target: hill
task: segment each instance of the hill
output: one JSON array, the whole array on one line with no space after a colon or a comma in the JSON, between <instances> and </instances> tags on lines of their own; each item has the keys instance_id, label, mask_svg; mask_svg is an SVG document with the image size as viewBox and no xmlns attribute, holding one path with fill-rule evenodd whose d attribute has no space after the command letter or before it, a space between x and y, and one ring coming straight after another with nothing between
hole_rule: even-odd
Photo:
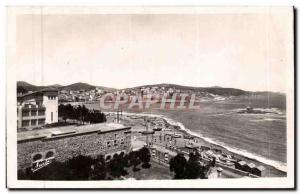
<instances>
[{"instance_id":1,"label":"hill","mask_svg":"<svg viewBox=\"0 0 300 194\"><path fill-rule=\"evenodd\" d=\"M86 83L79 82L77 83L72 84L65 86L64 86L59 89L66 90L91 90L96 88L97 87Z\"/></svg>"},{"instance_id":2,"label":"hill","mask_svg":"<svg viewBox=\"0 0 300 194\"><path fill-rule=\"evenodd\" d=\"M250 95L263 96L280 96L281 98L285 98L285 95L281 93L264 91L266 92L257 92L245 91L240 89L232 88L224 88L219 86L211 87L198 87L178 85L174 84L163 83L161 84L144 85L130 88L125 88L124 90L134 89L138 89L150 87L150 88L155 87L164 87L167 91L170 87L177 90L181 90L182 92L195 93L202 93L205 97L205 95L210 94L227 97L230 96L246 96ZM38 86L22 81L18 81L17 84L17 89L18 93L25 93L29 91L36 91L48 88L56 88L59 90L89 90L97 88L107 91L114 91L117 89L100 86L96 86L85 83L80 82L64 86L57 84L45 86Z\"/></svg>"},{"instance_id":3,"label":"hill","mask_svg":"<svg viewBox=\"0 0 300 194\"><path fill-rule=\"evenodd\" d=\"M17 81L17 93L26 93L30 91L36 91L48 88L55 88L59 89L61 86L62 88L62 86L58 84L43 86L39 86L33 85L23 81Z\"/></svg>"},{"instance_id":4,"label":"hill","mask_svg":"<svg viewBox=\"0 0 300 194\"><path fill-rule=\"evenodd\" d=\"M114 91L117 89L106 87L100 86L96 86L85 83L79 82L77 83L76 83L69 85L60 87L61 90L89 90L97 88L100 89L108 91Z\"/></svg>"},{"instance_id":5,"label":"hill","mask_svg":"<svg viewBox=\"0 0 300 194\"><path fill-rule=\"evenodd\" d=\"M43 89L38 86L33 85L23 81L18 81L17 84L17 92L20 93L25 93L29 91L36 91L41 89Z\"/></svg>"},{"instance_id":6,"label":"hill","mask_svg":"<svg viewBox=\"0 0 300 194\"><path fill-rule=\"evenodd\" d=\"M59 90L89 90L97 88L108 91L113 91L117 89L105 87L101 86L95 86L85 83L80 82L64 86L58 84L43 86L38 86L22 81L18 81L17 84L17 92L20 93L25 93L29 91L36 91L49 88L55 88Z\"/></svg>"},{"instance_id":7,"label":"hill","mask_svg":"<svg viewBox=\"0 0 300 194\"><path fill-rule=\"evenodd\" d=\"M200 87L184 86L180 85L163 83L163 84L146 85L135 87L134 88L134 89L138 89L143 87L147 88L148 87L163 87L167 89L170 88L178 89L182 91L199 92L208 93L216 95L225 96L237 96L242 95L247 93L248 92L243 90L232 88L213 87Z\"/></svg>"}]
</instances>

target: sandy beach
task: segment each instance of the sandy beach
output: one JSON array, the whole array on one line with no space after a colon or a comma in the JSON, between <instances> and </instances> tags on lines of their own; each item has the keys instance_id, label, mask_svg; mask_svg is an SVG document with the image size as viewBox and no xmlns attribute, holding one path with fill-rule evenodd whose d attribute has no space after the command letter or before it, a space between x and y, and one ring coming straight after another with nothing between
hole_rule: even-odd
<instances>
[{"instance_id":1,"label":"sandy beach","mask_svg":"<svg viewBox=\"0 0 300 194\"><path fill-rule=\"evenodd\" d=\"M122 112L122 122L124 125L131 126L132 130L133 136L139 136L141 131L145 131L146 127L145 120L148 120L148 128L150 129L158 126L164 128L173 132L180 133L184 135L188 135L193 136L196 140L198 144L214 149L218 149L233 156L237 159L246 161L248 163L253 163L258 166L261 165L265 167L267 177L286 177L286 172L280 170L272 166L256 160L231 151L221 146L207 141L203 138L191 131L185 128L185 126L181 123L163 115L146 113L136 113ZM115 120L115 112L108 112L108 120Z\"/></svg>"}]
</instances>

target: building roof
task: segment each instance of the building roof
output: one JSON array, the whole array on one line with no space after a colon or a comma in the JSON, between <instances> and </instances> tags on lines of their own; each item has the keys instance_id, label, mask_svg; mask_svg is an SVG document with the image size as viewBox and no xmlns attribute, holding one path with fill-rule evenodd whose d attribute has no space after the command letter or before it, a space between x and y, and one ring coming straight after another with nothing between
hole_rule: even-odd
<instances>
[{"instance_id":1,"label":"building roof","mask_svg":"<svg viewBox=\"0 0 300 194\"><path fill-rule=\"evenodd\" d=\"M251 168L254 168L256 165L252 163L251 163L247 165Z\"/></svg>"},{"instance_id":2,"label":"building roof","mask_svg":"<svg viewBox=\"0 0 300 194\"><path fill-rule=\"evenodd\" d=\"M17 133L17 138L18 142L21 141L31 140L35 139L52 138L71 136L78 135L82 135L88 133L98 132L99 133L103 133L121 130L127 130L132 128L130 127L125 127L124 125L115 123L100 123L98 124L94 124L77 126L73 125L61 127L45 128L43 129L26 131Z\"/></svg>"},{"instance_id":3,"label":"building roof","mask_svg":"<svg viewBox=\"0 0 300 194\"><path fill-rule=\"evenodd\" d=\"M18 96L18 98L23 98L21 97L29 96L35 94L42 94L48 92L58 92L58 89L54 88L45 88L43 89L38 91L30 92L27 93L22 95Z\"/></svg>"},{"instance_id":4,"label":"building roof","mask_svg":"<svg viewBox=\"0 0 300 194\"><path fill-rule=\"evenodd\" d=\"M244 165L248 164L244 161L239 161L238 163L243 166Z\"/></svg>"},{"instance_id":5,"label":"building roof","mask_svg":"<svg viewBox=\"0 0 300 194\"><path fill-rule=\"evenodd\" d=\"M260 165L261 166L255 167L255 168L261 171L264 171L266 169L264 167Z\"/></svg>"}]
</instances>

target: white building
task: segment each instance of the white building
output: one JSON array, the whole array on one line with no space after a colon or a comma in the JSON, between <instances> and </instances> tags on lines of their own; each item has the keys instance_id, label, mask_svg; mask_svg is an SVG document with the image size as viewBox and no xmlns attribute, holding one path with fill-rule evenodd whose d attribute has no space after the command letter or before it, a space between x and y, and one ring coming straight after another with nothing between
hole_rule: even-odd
<instances>
[{"instance_id":1,"label":"white building","mask_svg":"<svg viewBox=\"0 0 300 194\"><path fill-rule=\"evenodd\" d=\"M54 123L58 122L58 91L55 89L45 89L37 92L28 93L17 98L17 128L26 128L30 129L48 124Z\"/></svg>"}]
</instances>

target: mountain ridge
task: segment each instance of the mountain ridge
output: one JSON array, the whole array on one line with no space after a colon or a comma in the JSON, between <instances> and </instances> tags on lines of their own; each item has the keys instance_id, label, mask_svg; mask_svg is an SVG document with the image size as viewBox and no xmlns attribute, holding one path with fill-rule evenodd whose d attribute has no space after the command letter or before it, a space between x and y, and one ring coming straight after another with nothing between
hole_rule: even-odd
<instances>
[{"instance_id":1,"label":"mountain ridge","mask_svg":"<svg viewBox=\"0 0 300 194\"><path fill-rule=\"evenodd\" d=\"M21 92L36 91L48 88L55 88L59 90L89 90L97 88L99 88L103 90L112 91L123 90L134 89L138 89L150 87L158 87L173 88L186 91L195 92L203 92L210 93L215 95L228 96L237 96L245 94L273 93L284 94L279 92L265 91L262 92L258 91L246 91L241 89L233 88L227 88L218 86L208 87L201 87L187 86L175 84L165 83L156 84L152 84L137 86L128 88L118 89L101 86L95 86L87 83L81 82L79 82L63 86L64 85L56 84L44 86L37 86L24 81L18 81L17 84L17 89L18 93Z\"/></svg>"},{"instance_id":2,"label":"mountain ridge","mask_svg":"<svg viewBox=\"0 0 300 194\"><path fill-rule=\"evenodd\" d=\"M105 90L112 91L117 89L101 86L96 86L89 84L81 82L79 82L63 86L64 85L57 84L42 86L37 86L24 81L17 81L17 90L18 92L27 91L38 91L44 89L51 88L55 88L59 90L88 90L98 88Z\"/></svg>"}]
</instances>

